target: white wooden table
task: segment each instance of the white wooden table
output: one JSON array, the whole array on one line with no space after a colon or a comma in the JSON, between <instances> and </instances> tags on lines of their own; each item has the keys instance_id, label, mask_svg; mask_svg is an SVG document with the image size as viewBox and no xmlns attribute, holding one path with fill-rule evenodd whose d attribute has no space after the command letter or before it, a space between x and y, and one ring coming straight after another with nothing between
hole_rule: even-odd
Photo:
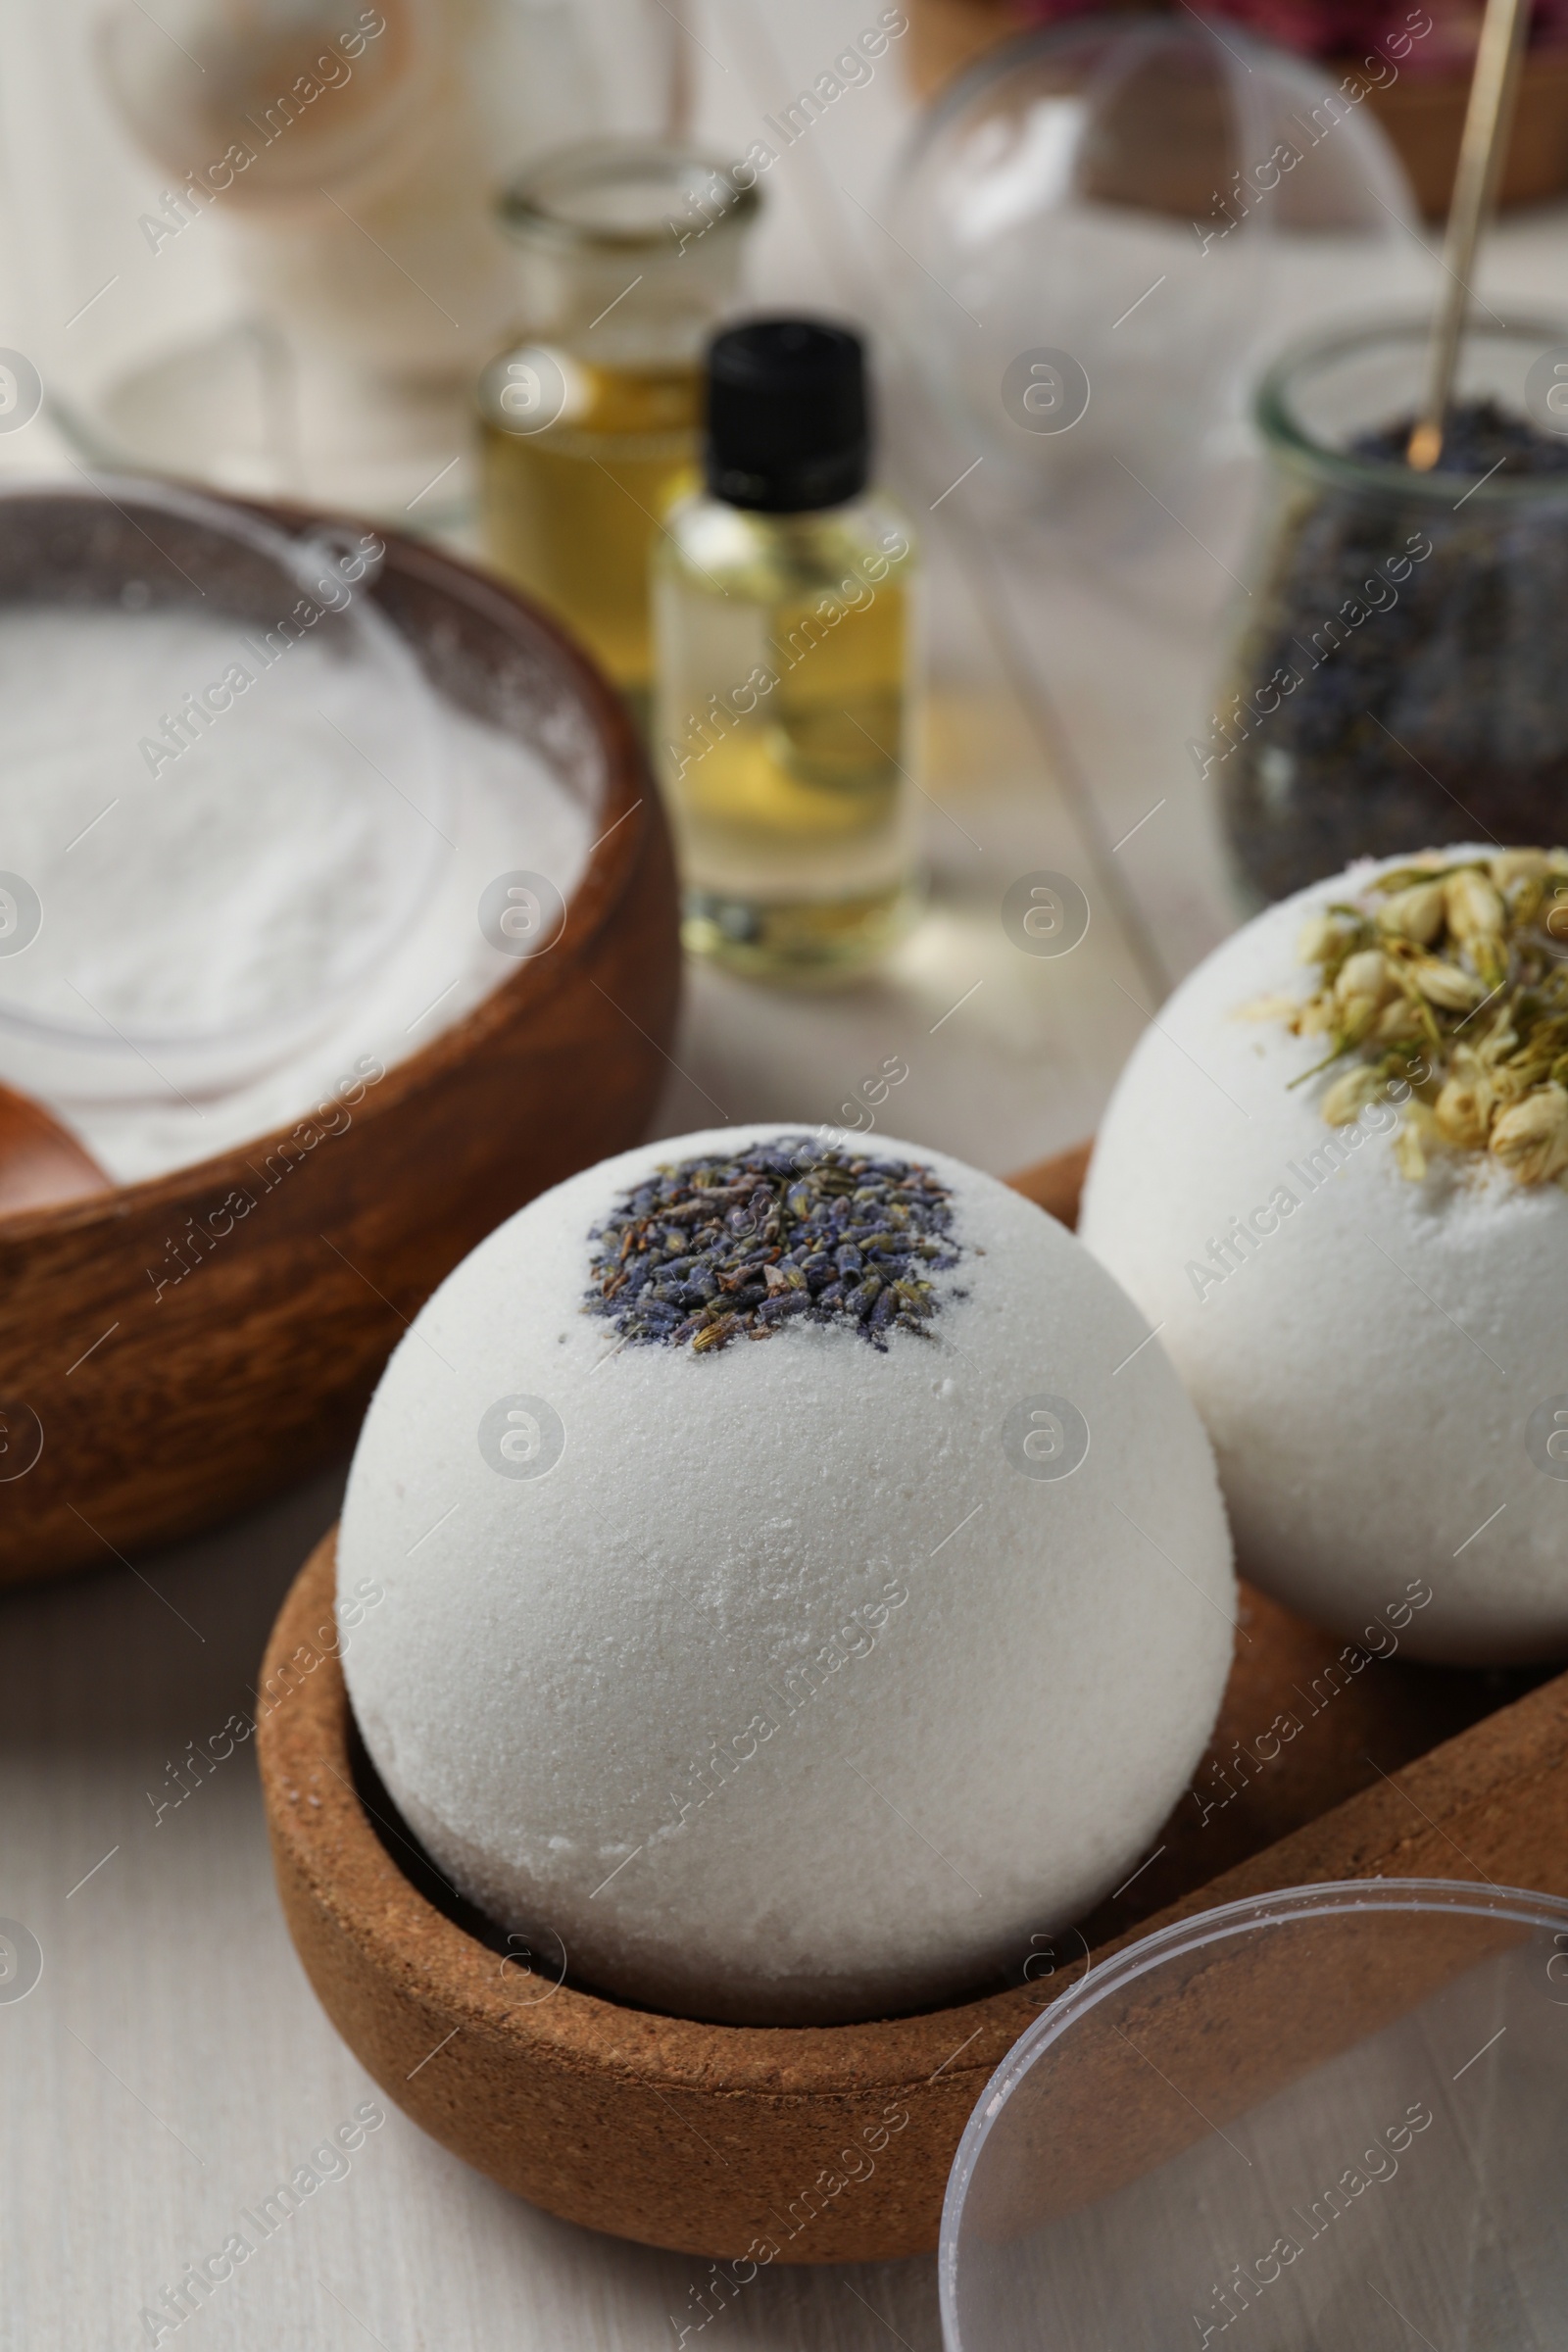
<instances>
[{"instance_id":1,"label":"white wooden table","mask_svg":"<svg viewBox=\"0 0 1568 2352\"><path fill-rule=\"evenodd\" d=\"M225 2352L346 2352L376 2341L392 2352L623 2347L668 2352L708 2273L704 2262L628 2247L549 2219L475 2177L396 2113L264 2243L245 2218L377 2092L326 2022L292 1952L273 1894L258 1788L248 1749L193 1770L190 1749L223 1748L222 1726L247 1709L269 1623L303 1553L336 1514L337 1482L318 1480L246 1521L166 1557L8 1597L0 1613L0 1914L28 1928L43 1952L43 1975L24 1999L0 2003L0 2343L7 2352L128 2352L152 2339L140 2313L239 2230L259 2249L183 2325L157 2340ZM765 2272L703 2339L743 2347L859 2347L883 2335L875 2312L916 2352L937 2344L929 2261L838 2272Z\"/></svg>"},{"instance_id":2,"label":"white wooden table","mask_svg":"<svg viewBox=\"0 0 1568 2352\"><path fill-rule=\"evenodd\" d=\"M699 2330L705 2263L602 2240L515 2203L468 2172L392 2111L350 2161L174 2329L142 2317L375 2091L320 2015L281 1927L248 1745L204 1769L189 1762L245 1710L269 1624L290 1576L336 1510L335 1480L285 1490L272 1506L176 1552L0 1599L0 1911L37 1938L43 1976L24 2000L0 2000L0 2352L114 2352L157 2340L225 2352L345 2352L376 2342L387 2352L673 2352L681 2340L735 2352L935 2350L933 2262L816 2272L764 2271L742 2298ZM833 999L776 997L704 972L694 977L660 1131L759 1116L845 1121L865 1078L896 1054L910 1074L882 1110L882 1125L1003 1169L1065 1145L1091 1129L1114 1074L1160 990L1226 926L1207 820L1180 748L1213 658L1213 623L1155 629L1064 581L1011 573L971 526L963 489L929 511L965 460L898 420L895 470L931 545L937 650L928 839L938 888L931 916L884 978ZM776 169L759 290L857 311L880 232L841 193L873 205L905 107L888 70ZM763 24L745 0L711 0L701 20L704 118L726 142L794 92L874 12L868 0L811 0ZM1044 867L1079 876L1095 906L1084 946L1057 960L1022 956L1002 934L997 906L1014 876ZM1549 215L1507 230L1490 276L1552 302L1566 253L1562 220ZM0 454L12 466L47 463L46 446L20 434ZM1111 846L1161 799L1166 807L1122 853ZM21 340L0 308L0 343Z\"/></svg>"}]
</instances>

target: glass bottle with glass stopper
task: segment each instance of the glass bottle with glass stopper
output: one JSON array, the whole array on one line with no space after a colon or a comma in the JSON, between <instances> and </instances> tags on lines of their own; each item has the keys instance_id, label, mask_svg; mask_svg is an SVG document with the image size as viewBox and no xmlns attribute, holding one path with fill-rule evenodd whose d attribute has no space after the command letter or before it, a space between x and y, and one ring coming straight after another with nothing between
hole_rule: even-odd
<instances>
[{"instance_id":1,"label":"glass bottle with glass stopper","mask_svg":"<svg viewBox=\"0 0 1568 2352\"><path fill-rule=\"evenodd\" d=\"M706 157L681 145L608 139L567 148L539 161L504 194L500 214L519 252L521 307L516 341L486 368L478 388L482 450L482 512L485 552L497 569L559 614L645 716L651 666L647 602L650 548L667 509L697 478L703 345L735 296L744 241L760 200Z\"/></svg>"},{"instance_id":2,"label":"glass bottle with glass stopper","mask_svg":"<svg viewBox=\"0 0 1568 2352\"><path fill-rule=\"evenodd\" d=\"M681 858L686 946L755 977L812 979L847 975L877 961L906 929L918 903L912 802L915 662L911 595L917 559L909 527L891 500L868 486L871 438L863 345L849 329L813 319L769 317L723 330L710 347L705 490L679 503L654 552L655 753Z\"/></svg>"}]
</instances>

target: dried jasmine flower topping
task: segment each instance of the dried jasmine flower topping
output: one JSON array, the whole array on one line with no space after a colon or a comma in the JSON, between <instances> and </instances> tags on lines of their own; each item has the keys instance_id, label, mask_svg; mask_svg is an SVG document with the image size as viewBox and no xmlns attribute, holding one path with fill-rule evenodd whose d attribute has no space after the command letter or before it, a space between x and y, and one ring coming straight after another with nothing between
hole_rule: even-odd
<instances>
[{"instance_id":1,"label":"dried jasmine flower topping","mask_svg":"<svg viewBox=\"0 0 1568 2352\"><path fill-rule=\"evenodd\" d=\"M1425 1176L1433 1152L1488 1152L1524 1184L1568 1183L1568 850L1514 850L1451 864L1429 858L1381 875L1354 903L1335 904L1309 921L1298 945L1302 960L1319 966L1319 985L1306 1001L1276 998L1249 1009L1258 1016L1283 1018L1297 1035L1325 1037L1329 1051L1296 1085L1353 1055L1323 1096L1322 1112L1329 1125L1350 1124L1369 1103L1401 1082L1411 1093L1395 1146L1399 1165L1412 1181Z\"/></svg>"},{"instance_id":2,"label":"dried jasmine flower topping","mask_svg":"<svg viewBox=\"0 0 1568 2352\"><path fill-rule=\"evenodd\" d=\"M622 1339L715 1352L734 1338L764 1339L796 1316L849 1326L884 1353L891 1327L924 1336L940 1304L933 1278L958 1264L950 1191L928 1167L822 1149L804 1135L662 1167L626 1193L591 1237L591 1275L583 1311L611 1317Z\"/></svg>"}]
</instances>

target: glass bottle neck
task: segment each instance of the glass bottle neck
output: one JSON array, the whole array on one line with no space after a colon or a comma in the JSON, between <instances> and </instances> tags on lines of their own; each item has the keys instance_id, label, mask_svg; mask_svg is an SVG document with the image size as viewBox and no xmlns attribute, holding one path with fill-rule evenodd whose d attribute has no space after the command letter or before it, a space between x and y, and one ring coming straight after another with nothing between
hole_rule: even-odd
<instances>
[{"instance_id":1,"label":"glass bottle neck","mask_svg":"<svg viewBox=\"0 0 1568 2352\"><path fill-rule=\"evenodd\" d=\"M739 239L733 234L699 268L673 250L603 249L585 245L561 251L526 247L519 255L517 323L526 338L559 344L578 357L607 366L651 368L696 363L715 320L732 296L738 276Z\"/></svg>"}]
</instances>

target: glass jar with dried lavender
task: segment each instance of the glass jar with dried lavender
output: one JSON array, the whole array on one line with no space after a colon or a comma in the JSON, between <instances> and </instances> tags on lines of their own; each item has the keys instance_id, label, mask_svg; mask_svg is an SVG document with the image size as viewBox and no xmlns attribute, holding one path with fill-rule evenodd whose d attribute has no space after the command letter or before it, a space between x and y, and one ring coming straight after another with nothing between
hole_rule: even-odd
<instances>
[{"instance_id":1,"label":"glass jar with dried lavender","mask_svg":"<svg viewBox=\"0 0 1568 2352\"><path fill-rule=\"evenodd\" d=\"M1366 856L1397 855L1459 840L1506 845L1561 837L1568 807L1568 411L1558 415L1553 362L1568 362L1568 325L1500 326L1478 318L1470 329L1439 467L1417 474L1403 457L1424 369L1426 323L1414 319L1344 331L1290 352L1262 382L1255 413L1270 463L1261 543L1224 693L1194 758L1217 794L1240 895L1250 909Z\"/></svg>"}]
</instances>

